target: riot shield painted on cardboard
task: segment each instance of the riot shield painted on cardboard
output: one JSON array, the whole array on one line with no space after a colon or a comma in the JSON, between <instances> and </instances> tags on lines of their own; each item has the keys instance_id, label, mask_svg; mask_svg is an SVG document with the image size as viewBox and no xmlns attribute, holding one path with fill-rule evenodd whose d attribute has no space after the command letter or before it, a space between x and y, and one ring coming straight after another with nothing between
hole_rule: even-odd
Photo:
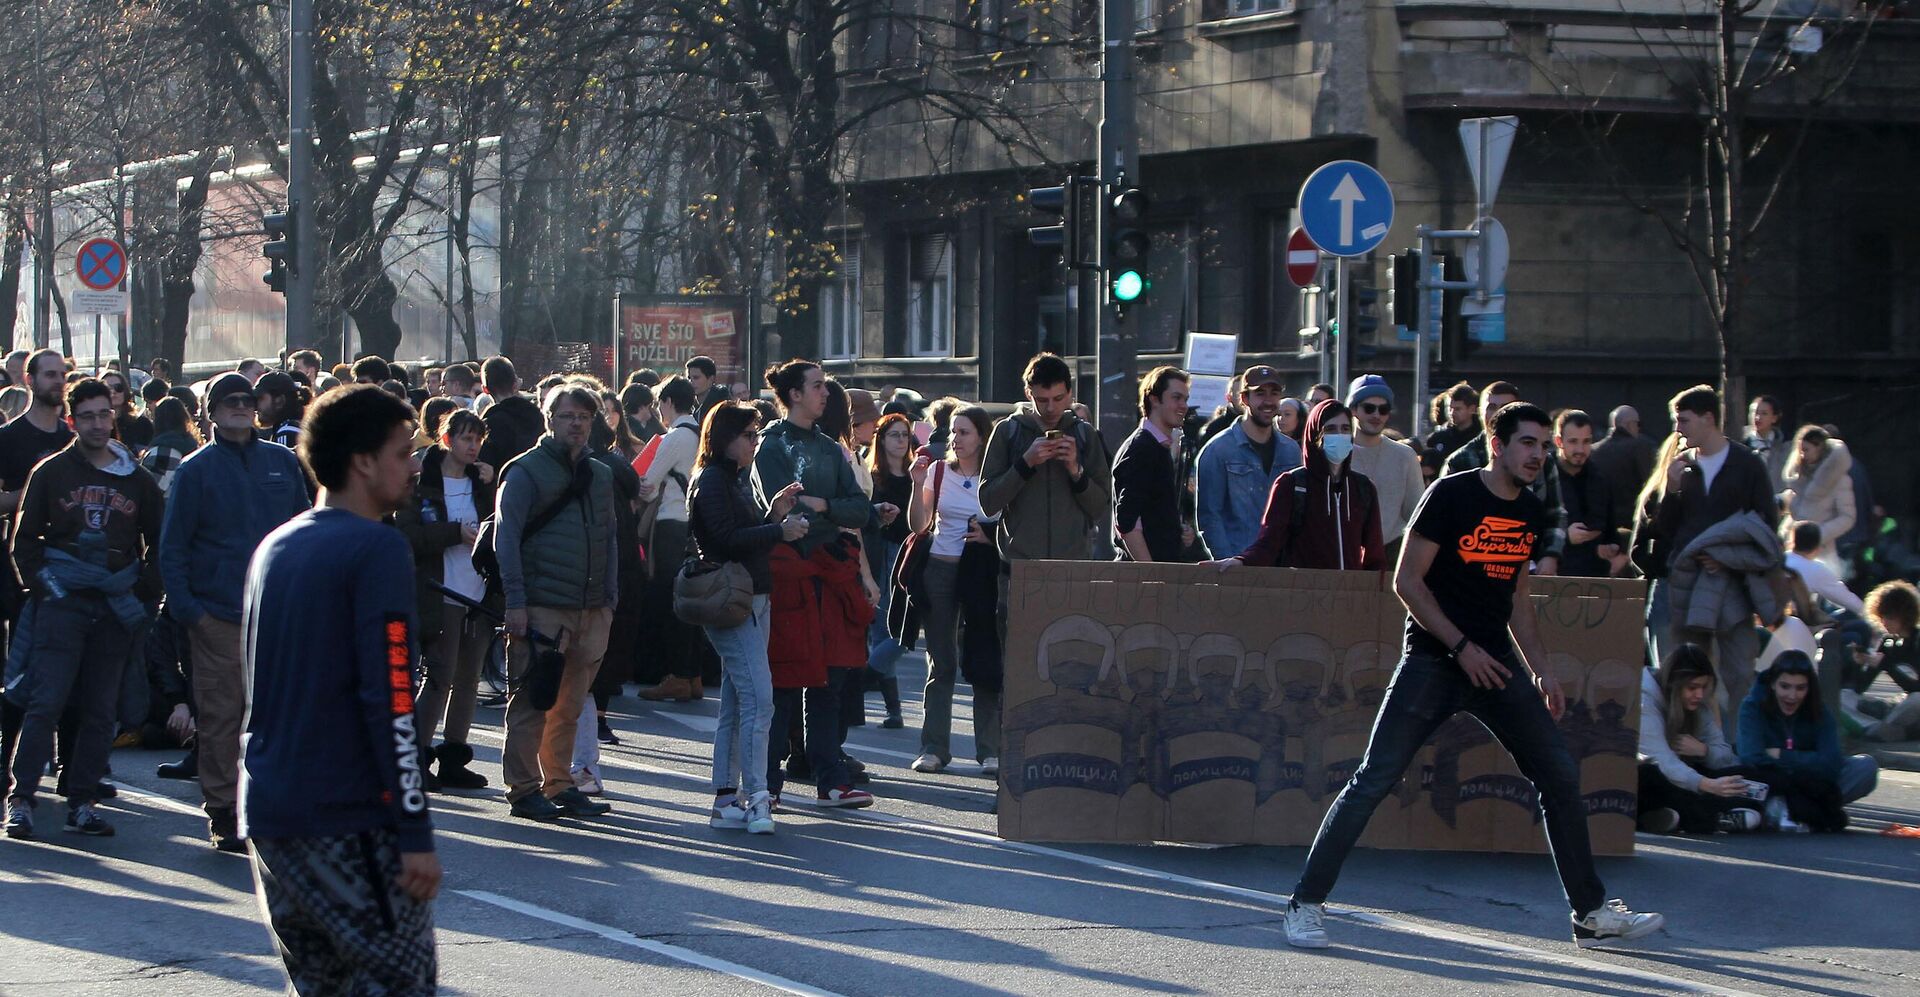
<instances>
[{"instance_id":1,"label":"riot shield painted on cardboard","mask_svg":"<svg viewBox=\"0 0 1920 997\"><path fill-rule=\"evenodd\" d=\"M1003 838L1033 841L1164 841L1305 845L1364 753L1371 725L1399 657L1405 612L1383 574L1243 568L1223 575L1203 566L1073 562L1016 562L1010 586L999 829ZM1633 844L1643 586L1633 581L1537 578L1531 583L1547 662L1570 701L1560 728L1579 765L1596 853L1630 855ZM1362 841L1367 847L1491 851L1546 850L1534 789L1485 727L1464 713L1445 724L1419 753L1399 787L1377 810Z\"/></svg>"}]
</instances>

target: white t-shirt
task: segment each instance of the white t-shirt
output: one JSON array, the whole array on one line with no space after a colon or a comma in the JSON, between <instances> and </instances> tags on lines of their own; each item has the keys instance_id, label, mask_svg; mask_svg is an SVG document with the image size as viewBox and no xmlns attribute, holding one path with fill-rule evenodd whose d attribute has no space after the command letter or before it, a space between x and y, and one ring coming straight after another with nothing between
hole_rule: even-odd
<instances>
[{"instance_id":1,"label":"white t-shirt","mask_svg":"<svg viewBox=\"0 0 1920 997\"><path fill-rule=\"evenodd\" d=\"M1849 590L1829 566L1817 560L1807 558L1795 551L1786 555L1785 566L1801 579L1811 594L1822 598L1861 617L1866 616L1862 598Z\"/></svg>"},{"instance_id":2,"label":"white t-shirt","mask_svg":"<svg viewBox=\"0 0 1920 997\"><path fill-rule=\"evenodd\" d=\"M477 601L485 595L485 582L474 568L471 559L471 546L464 544L454 544L443 551L443 583L449 588ZM473 482L463 475L457 478L444 478L447 520L477 527L480 521L473 497Z\"/></svg>"},{"instance_id":3,"label":"white t-shirt","mask_svg":"<svg viewBox=\"0 0 1920 997\"><path fill-rule=\"evenodd\" d=\"M1732 444L1728 443L1722 447L1718 453L1710 456L1702 455L1697 457L1696 461L1701 471L1705 487L1709 492L1716 477L1725 466Z\"/></svg>"},{"instance_id":4,"label":"white t-shirt","mask_svg":"<svg viewBox=\"0 0 1920 997\"><path fill-rule=\"evenodd\" d=\"M941 477L937 520L931 550L932 554L944 557L959 557L963 552L970 519L982 518L978 495L980 478L964 476L948 464L943 471L937 469L930 471L925 487L930 493L935 474Z\"/></svg>"}]
</instances>

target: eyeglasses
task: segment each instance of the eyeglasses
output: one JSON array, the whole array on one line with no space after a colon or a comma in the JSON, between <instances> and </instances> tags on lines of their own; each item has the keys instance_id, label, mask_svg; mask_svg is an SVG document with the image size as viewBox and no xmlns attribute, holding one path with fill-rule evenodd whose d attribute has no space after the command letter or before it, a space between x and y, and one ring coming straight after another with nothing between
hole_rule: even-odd
<instances>
[{"instance_id":1,"label":"eyeglasses","mask_svg":"<svg viewBox=\"0 0 1920 997\"><path fill-rule=\"evenodd\" d=\"M257 399L251 395L230 395L221 399L221 404L236 408L257 409Z\"/></svg>"},{"instance_id":2,"label":"eyeglasses","mask_svg":"<svg viewBox=\"0 0 1920 997\"><path fill-rule=\"evenodd\" d=\"M1368 402L1357 406L1359 411L1364 414L1372 415L1376 414L1381 415L1390 415L1394 407L1390 404L1379 404Z\"/></svg>"},{"instance_id":3,"label":"eyeglasses","mask_svg":"<svg viewBox=\"0 0 1920 997\"><path fill-rule=\"evenodd\" d=\"M912 439L911 432L903 430L894 430L884 434L884 439Z\"/></svg>"}]
</instances>

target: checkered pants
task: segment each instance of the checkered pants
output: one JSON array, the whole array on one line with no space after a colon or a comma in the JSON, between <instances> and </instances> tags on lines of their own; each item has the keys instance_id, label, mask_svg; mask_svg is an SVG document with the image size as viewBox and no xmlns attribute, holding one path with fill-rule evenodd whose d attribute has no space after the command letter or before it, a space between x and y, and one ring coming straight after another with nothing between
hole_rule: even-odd
<instances>
[{"instance_id":1,"label":"checkered pants","mask_svg":"<svg viewBox=\"0 0 1920 997\"><path fill-rule=\"evenodd\" d=\"M434 994L437 988L437 965L431 905L414 900L399 889L400 859L394 833L384 829L343 836L252 839L256 890L289 977L291 991L304 997Z\"/></svg>"}]
</instances>

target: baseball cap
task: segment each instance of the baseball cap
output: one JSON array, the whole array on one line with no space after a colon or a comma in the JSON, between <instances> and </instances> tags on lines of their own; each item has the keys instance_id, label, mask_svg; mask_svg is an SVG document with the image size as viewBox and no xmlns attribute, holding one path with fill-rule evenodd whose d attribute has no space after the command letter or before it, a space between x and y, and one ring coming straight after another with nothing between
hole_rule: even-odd
<instances>
[{"instance_id":1,"label":"baseball cap","mask_svg":"<svg viewBox=\"0 0 1920 997\"><path fill-rule=\"evenodd\" d=\"M1251 390L1257 387L1266 385L1285 386L1281 373L1271 366L1262 364L1248 368L1242 376L1244 390Z\"/></svg>"}]
</instances>

